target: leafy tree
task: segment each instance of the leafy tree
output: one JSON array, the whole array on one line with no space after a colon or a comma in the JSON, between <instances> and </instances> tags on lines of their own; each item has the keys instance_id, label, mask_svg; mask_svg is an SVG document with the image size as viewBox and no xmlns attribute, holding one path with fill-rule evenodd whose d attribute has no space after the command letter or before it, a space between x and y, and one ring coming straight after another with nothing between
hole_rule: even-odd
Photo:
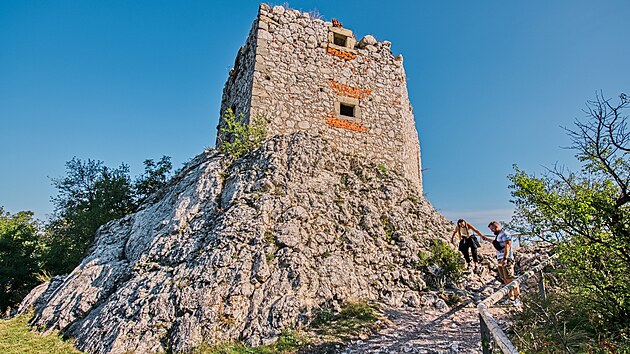
<instances>
[{"instance_id":1,"label":"leafy tree","mask_svg":"<svg viewBox=\"0 0 630 354\"><path fill-rule=\"evenodd\" d=\"M76 157L66 163L66 176L60 179L52 179L54 185L60 193L51 200L55 206L54 216L49 225L47 235L47 242L50 246L45 260L45 269L54 274L63 274L72 270L86 254L88 249L92 243L98 228L107 222L124 216L132 212L136 209L133 187L130 179L128 166L123 164L115 169L108 168L100 161L90 160L82 161Z\"/></svg>"},{"instance_id":2,"label":"leafy tree","mask_svg":"<svg viewBox=\"0 0 630 354\"><path fill-rule=\"evenodd\" d=\"M148 159L144 162L145 172L132 183L127 166L123 164L114 169L104 166L102 162L93 160L82 161L76 157L66 163L66 177L51 180L59 193L51 199L55 207L53 217L45 228L32 218L33 212L20 212L13 215L6 213L0 208L0 311L5 311L8 306L14 306L47 274L66 274L79 264L93 242L98 228L109 221L120 218L135 211L140 203L167 183L172 167L170 157L164 156L157 162Z\"/></svg>"},{"instance_id":3,"label":"leafy tree","mask_svg":"<svg viewBox=\"0 0 630 354\"><path fill-rule=\"evenodd\" d=\"M39 263L41 247L39 240L39 223L33 219L33 213L29 211L22 211L12 215L0 208L0 311L5 312L8 307L12 307L19 303L23 298L37 282L36 275L39 271Z\"/></svg>"},{"instance_id":4,"label":"leafy tree","mask_svg":"<svg viewBox=\"0 0 630 354\"><path fill-rule=\"evenodd\" d=\"M630 256L628 252L630 243L630 133L624 112L630 104L627 95L621 94L618 104L599 93L594 101L587 101L586 120L576 120L574 129L566 129L573 142L572 148L582 165L581 172L572 172L557 166L549 170L541 177L531 176L516 166L514 174L510 176L513 201L516 207L513 224L522 234L533 234L553 243L559 255L560 277L555 297L560 305L565 304L565 314L578 313L587 314L587 318L576 321L582 328L595 336L611 336L630 344Z\"/></svg>"},{"instance_id":5,"label":"leafy tree","mask_svg":"<svg viewBox=\"0 0 630 354\"><path fill-rule=\"evenodd\" d=\"M158 162L154 162L151 158L144 161L145 168L145 172L135 180L134 185L135 196L139 205L149 196L164 187L171 177L172 164L169 156L163 156Z\"/></svg>"},{"instance_id":6,"label":"leafy tree","mask_svg":"<svg viewBox=\"0 0 630 354\"><path fill-rule=\"evenodd\" d=\"M250 123L243 122L244 118L243 114L241 113L238 120L231 108L228 108L224 115L225 126L218 128L226 135L219 147L220 151L233 159L237 159L247 153L254 150L259 147L266 135L266 121L264 117L260 116L254 117Z\"/></svg>"}]
</instances>

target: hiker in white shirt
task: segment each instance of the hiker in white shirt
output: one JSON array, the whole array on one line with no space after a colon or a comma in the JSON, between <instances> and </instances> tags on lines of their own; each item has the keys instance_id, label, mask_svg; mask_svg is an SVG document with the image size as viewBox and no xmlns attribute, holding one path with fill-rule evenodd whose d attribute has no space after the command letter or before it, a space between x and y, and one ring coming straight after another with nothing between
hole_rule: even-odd
<instances>
[{"instance_id":1,"label":"hiker in white shirt","mask_svg":"<svg viewBox=\"0 0 630 354\"><path fill-rule=\"evenodd\" d=\"M485 240L491 242L497 251L498 273L504 284L508 284L515 278L514 269L514 258L512 246L511 235L503 229L497 221L493 221L489 223L488 227L496 236L494 240L484 236L480 236ZM518 285L508 293L509 298L514 301L514 305L520 305L520 290Z\"/></svg>"}]
</instances>

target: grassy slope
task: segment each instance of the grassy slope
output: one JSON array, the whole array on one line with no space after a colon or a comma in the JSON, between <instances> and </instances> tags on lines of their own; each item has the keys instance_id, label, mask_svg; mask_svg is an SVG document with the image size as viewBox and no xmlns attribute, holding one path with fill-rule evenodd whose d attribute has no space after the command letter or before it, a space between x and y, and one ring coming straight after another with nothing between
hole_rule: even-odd
<instances>
[{"instance_id":1,"label":"grassy slope","mask_svg":"<svg viewBox=\"0 0 630 354\"><path fill-rule=\"evenodd\" d=\"M21 354L25 353L34 354L47 354L51 353L58 354L72 354L81 352L73 348L72 342L64 341L58 334L41 335L36 332L31 331L28 322L30 315L23 315L7 320L0 320L0 353L13 354Z\"/></svg>"}]
</instances>

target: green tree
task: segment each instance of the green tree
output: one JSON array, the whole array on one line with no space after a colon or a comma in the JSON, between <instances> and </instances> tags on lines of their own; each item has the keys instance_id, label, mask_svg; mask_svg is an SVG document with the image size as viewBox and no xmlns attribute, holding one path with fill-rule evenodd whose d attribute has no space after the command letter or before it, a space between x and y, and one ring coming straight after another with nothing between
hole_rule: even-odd
<instances>
[{"instance_id":1,"label":"green tree","mask_svg":"<svg viewBox=\"0 0 630 354\"><path fill-rule=\"evenodd\" d=\"M33 213L29 211L21 211L16 214L11 214L0 208L0 311L4 312L7 308L16 306L37 282L36 276L40 269L40 253L41 249L39 227L38 222L33 219Z\"/></svg>"},{"instance_id":2,"label":"green tree","mask_svg":"<svg viewBox=\"0 0 630 354\"><path fill-rule=\"evenodd\" d=\"M256 116L250 123L244 122L244 117L242 113L237 118L231 108L228 108L224 115L224 123L226 124L218 129L225 134L219 147L220 151L233 159L237 159L247 153L254 150L260 146L266 135L266 119L261 116Z\"/></svg>"},{"instance_id":3,"label":"green tree","mask_svg":"<svg viewBox=\"0 0 630 354\"><path fill-rule=\"evenodd\" d=\"M135 198L137 199L137 203L140 204L148 198L152 194L164 187L170 179L171 177L172 164L169 156L163 156L158 162L154 162L151 158L144 161L145 170L143 174L135 179L134 186Z\"/></svg>"},{"instance_id":4,"label":"green tree","mask_svg":"<svg viewBox=\"0 0 630 354\"><path fill-rule=\"evenodd\" d=\"M72 270L85 256L94 239L97 229L102 225L109 221L120 218L134 211L136 207L134 192L129 173L128 166L122 164L119 168L112 169L104 166L102 162L93 160L82 161L76 157L66 163L66 176L59 179L52 179L54 185L58 190L58 195L51 200L55 206L54 215L48 226L46 242L49 246L45 259L45 269L54 274L63 274Z\"/></svg>"},{"instance_id":5,"label":"green tree","mask_svg":"<svg viewBox=\"0 0 630 354\"><path fill-rule=\"evenodd\" d=\"M573 142L572 147L583 168L578 172L572 172L558 165L540 177L531 176L515 166L515 173L510 176L515 215L512 223L521 233L535 235L553 243L559 255L559 283L556 289L557 304L564 305L568 323L577 324L594 336L612 336L628 343L630 331L630 256L628 252L630 241L630 134L624 114L630 103L627 96L622 94L617 104L597 93L595 100L587 102L586 119L575 121L575 129L566 129ZM585 319L569 319L571 313L587 314Z\"/></svg>"}]
</instances>

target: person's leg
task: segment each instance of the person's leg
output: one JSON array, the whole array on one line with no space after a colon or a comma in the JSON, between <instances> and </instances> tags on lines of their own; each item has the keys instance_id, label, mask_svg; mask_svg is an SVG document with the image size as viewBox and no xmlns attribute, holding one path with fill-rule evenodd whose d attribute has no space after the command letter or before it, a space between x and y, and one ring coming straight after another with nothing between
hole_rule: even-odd
<instances>
[{"instance_id":1,"label":"person's leg","mask_svg":"<svg viewBox=\"0 0 630 354\"><path fill-rule=\"evenodd\" d=\"M510 291L508 295L509 295L510 299L515 300L519 299L520 295L520 288L518 284L511 290ZM509 278L508 277L509 281L508 283L515 279L513 278Z\"/></svg>"},{"instance_id":2,"label":"person's leg","mask_svg":"<svg viewBox=\"0 0 630 354\"><path fill-rule=\"evenodd\" d=\"M506 285L510 283L512 279L510 278L509 278L507 270L505 266L501 265L501 260L499 260L499 263L497 268L498 270L499 276L501 279L504 285ZM509 291L508 294L508 298L509 296L510 300L514 300L513 291Z\"/></svg>"},{"instance_id":3,"label":"person's leg","mask_svg":"<svg viewBox=\"0 0 630 354\"><path fill-rule=\"evenodd\" d=\"M510 280L510 282L515 279L514 264L514 259L508 259L505 267L507 276ZM514 299L518 299L520 295L520 287L517 285L511 292L511 294Z\"/></svg>"},{"instance_id":4,"label":"person's leg","mask_svg":"<svg viewBox=\"0 0 630 354\"><path fill-rule=\"evenodd\" d=\"M466 268L467 266L467 269L470 264L470 256L468 253L468 247L466 244L466 239L461 239L463 240L459 241L459 250L464 256L465 261L466 259Z\"/></svg>"},{"instance_id":5,"label":"person's leg","mask_svg":"<svg viewBox=\"0 0 630 354\"><path fill-rule=\"evenodd\" d=\"M469 247L468 243L466 239L462 239L461 242L461 247L460 249L463 254L464 257L468 268L470 267L470 262Z\"/></svg>"},{"instance_id":6,"label":"person's leg","mask_svg":"<svg viewBox=\"0 0 630 354\"><path fill-rule=\"evenodd\" d=\"M508 297L512 300L514 300L516 298L515 295L515 289L513 289L508 292ZM513 278L506 276L505 280L504 281L506 285L512 282ZM505 274L509 273L507 272L509 271L505 270Z\"/></svg>"}]
</instances>

